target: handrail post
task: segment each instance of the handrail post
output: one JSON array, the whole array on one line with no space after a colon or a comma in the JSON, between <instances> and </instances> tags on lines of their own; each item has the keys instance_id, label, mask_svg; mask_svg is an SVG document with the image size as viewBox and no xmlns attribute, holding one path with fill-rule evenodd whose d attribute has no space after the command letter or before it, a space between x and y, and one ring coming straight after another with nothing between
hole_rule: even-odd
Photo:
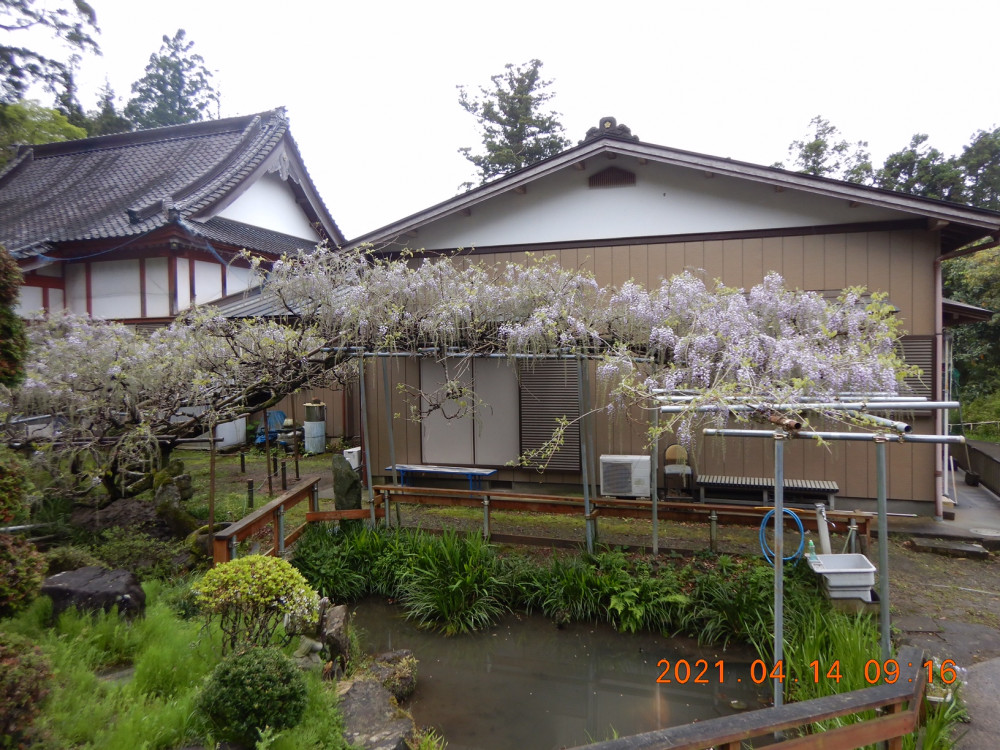
<instances>
[{"instance_id":1,"label":"handrail post","mask_svg":"<svg viewBox=\"0 0 1000 750\"><path fill-rule=\"evenodd\" d=\"M875 437L876 459L878 518L880 622L881 657L883 661L889 659L891 655L890 630L889 574L887 508L886 436L880 435Z\"/></svg>"},{"instance_id":2,"label":"handrail post","mask_svg":"<svg viewBox=\"0 0 1000 750\"><path fill-rule=\"evenodd\" d=\"M311 496L310 500L311 504L311 508L313 512L319 512L319 481L317 480L312 483L310 492Z\"/></svg>"},{"instance_id":3,"label":"handrail post","mask_svg":"<svg viewBox=\"0 0 1000 750\"><path fill-rule=\"evenodd\" d=\"M284 552L284 506L282 504L274 510L273 520L274 532L274 541L273 548L275 552L275 556L281 556Z\"/></svg>"},{"instance_id":4,"label":"handrail post","mask_svg":"<svg viewBox=\"0 0 1000 750\"><path fill-rule=\"evenodd\" d=\"M482 497L484 520L483 532L484 540L489 541L491 536L490 521L490 502L488 494L484 494Z\"/></svg>"},{"instance_id":5,"label":"handrail post","mask_svg":"<svg viewBox=\"0 0 1000 750\"><path fill-rule=\"evenodd\" d=\"M784 550L784 458L783 451L786 434L781 429L774 432L775 459L774 547L774 644L773 651L775 664L783 661L783 602L784 590L783 572ZM777 708L783 704L783 683L777 678L773 678L773 694L774 704Z\"/></svg>"},{"instance_id":6,"label":"handrail post","mask_svg":"<svg viewBox=\"0 0 1000 750\"><path fill-rule=\"evenodd\" d=\"M226 562L236 559L237 555L237 542L235 536L231 536L228 540L227 546L228 558Z\"/></svg>"}]
</instances>

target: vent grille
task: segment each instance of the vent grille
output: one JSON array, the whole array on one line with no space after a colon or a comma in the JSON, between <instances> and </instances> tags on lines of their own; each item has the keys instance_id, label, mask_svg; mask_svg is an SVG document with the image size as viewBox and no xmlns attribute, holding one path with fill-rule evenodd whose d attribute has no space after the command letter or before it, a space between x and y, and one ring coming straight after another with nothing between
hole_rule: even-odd
<instances>
[{"instance_id":1,"label":"vent grille","mask_svg":"<svg viewBox=\"0 0 1000 750\"><path fill-rule=\"evenodd\" d=\"M589 188L612 188L630 186L636 185L636 175L632 172L613 166L605 169L590 176L588 180L588 184Z\"/></svg>"},{"instance_id":2,"label":"vent grille","mask_svg":"<svg viewBox=\"0 0 1000 750\"><path fill-rule=\"evenodd\" d=\"M602 479L601 484L602 494L611 495L631 495L633 490L632 483L632 463L627 461L612 461L604 460L601 465L602 471Z\"/></svg>"},{"instance_id":3,"label":"vent grille","mask_svg":"<svg viewBox=\"0 0 1000 750\"><path fill-rule=\"evenodd\" d=\"M537 361L521 365L519 374L521 385L520 412L521 454L539 449L551 440L561 418L565 417L571 423L564 433L562 446L545 465L546 469L555 470L580 471L579 393L577 363L567 361Z\"/></svg>"},{"instance_id":4,"label":"vent grille","mask_svg":"<svg viewBox=\"0 0 1000 750\"><path fill-rule=\"evenodd\" d=\"M915 365L922 370L922 374L918 376L906 377L903 381L903 390L912 395L933 398L934 348L934 338L930 336L909 336L901 339L898 344L898 351L907 364Z\"/></svg>"}]
</instances>

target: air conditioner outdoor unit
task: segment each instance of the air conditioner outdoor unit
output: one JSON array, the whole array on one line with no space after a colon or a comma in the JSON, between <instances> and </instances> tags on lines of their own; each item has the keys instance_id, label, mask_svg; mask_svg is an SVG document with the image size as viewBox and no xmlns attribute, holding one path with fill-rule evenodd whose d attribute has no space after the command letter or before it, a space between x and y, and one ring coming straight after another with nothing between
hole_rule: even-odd
<instances>
[{"instance_id":1,"label":"air conditioner outdoor unit","mask_svg":"<svg viewBox=\"0 0 1000 750\"><path fill-rule=\"evenodd\" d=\"M649 497L650 493L650 482L651 460L649 455L601 455L600 460L601 495L610 496Z\"/></svg>"}]
</instances>

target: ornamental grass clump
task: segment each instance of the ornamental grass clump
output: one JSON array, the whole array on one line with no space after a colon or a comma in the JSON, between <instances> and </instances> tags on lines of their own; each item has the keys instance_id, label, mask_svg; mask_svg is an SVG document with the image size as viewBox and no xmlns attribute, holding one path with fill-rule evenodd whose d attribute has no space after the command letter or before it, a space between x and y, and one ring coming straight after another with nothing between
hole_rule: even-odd
<instances>
[{"instance_id":1,"label":"ornamental grass clump","mask_svg":"<svg viewBox=\"0 0 1000 750\"><path fill-rule=\"evenodd\" d=\"M318 595L291 564L280 558L258 555L250 555L220 565L207 572L195 587L197 603L209 622L217 619L223 635L223 653L243 645L268 646L280 625L286 623L286 630L300 630L304 625L316 622L318 615Z\"/></svg>"}]
</instances>

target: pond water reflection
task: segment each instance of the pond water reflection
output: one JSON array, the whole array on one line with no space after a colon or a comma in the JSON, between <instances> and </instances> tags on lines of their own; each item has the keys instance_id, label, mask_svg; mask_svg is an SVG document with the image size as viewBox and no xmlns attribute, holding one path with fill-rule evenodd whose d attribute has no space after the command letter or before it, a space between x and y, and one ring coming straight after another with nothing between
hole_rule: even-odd
<instances>
[{"instance_id":1,"label":"pond water reflection","mask_svg":"<svg viewBox=\"0 0 1000 750\"><path fill-rule=\"evenodd\" d=\"M753 709L764 705L770 694L770 684L756 685L747 678L754 655L749 650L701 648L688 639L668 639L647 634L625 635L606 625L573 624L561 631L543 616L510 615L490 631L450 638L419 630L405 620L402 609L375 599L358 604L352 625L365 633L364 643L370 652L409 647L419 661L417 690L408 707L418 724L435 727L446 739L451 750L500 750L568 747L734 713L734 704ZM684 660L693 668L686 684L677 684L673 670L677 660ZM664 668L657 663L662 659L670 660L670 684L656 683ZM702 677L708 684L693 684L704 659L708 667ZM718 661L724 662L724 682L719 681Z\"/></svg>"}]
</instances>

